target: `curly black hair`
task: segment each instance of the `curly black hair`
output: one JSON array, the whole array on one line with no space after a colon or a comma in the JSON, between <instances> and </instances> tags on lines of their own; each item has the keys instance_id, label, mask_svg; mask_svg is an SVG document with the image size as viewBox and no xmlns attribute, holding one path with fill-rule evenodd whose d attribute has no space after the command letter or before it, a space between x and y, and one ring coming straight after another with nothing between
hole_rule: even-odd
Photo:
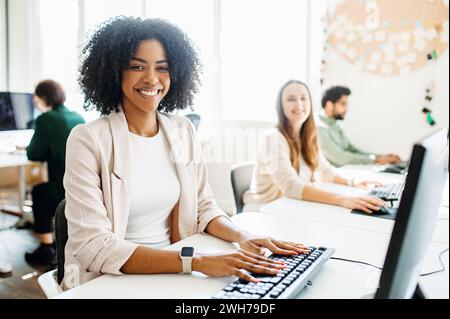
<instances>
[{"instance_id":1,"label":"curly black hair","mask_svg":"<svg viewBox=\"0 0 450 319\"><path fill-rule=\"evenodd\" d=\"M103 115L107 115L114 110L118 111L118 106L122 98L121 84L123 71L128 65L141 41L153 39L158 40L164 47L167 57L171 83L169 91L158 107L158 111L171 112L178 109L183 109L192 105L194 97L201 85L200 74L202 68L196 51L192 42L185 33L172 23L161 19L144 19L120 16L104 22L92 36L82 51L82 62L79 72L78 82L84 95L84 110L96 109Z\"/></svg>"}]
</instances>

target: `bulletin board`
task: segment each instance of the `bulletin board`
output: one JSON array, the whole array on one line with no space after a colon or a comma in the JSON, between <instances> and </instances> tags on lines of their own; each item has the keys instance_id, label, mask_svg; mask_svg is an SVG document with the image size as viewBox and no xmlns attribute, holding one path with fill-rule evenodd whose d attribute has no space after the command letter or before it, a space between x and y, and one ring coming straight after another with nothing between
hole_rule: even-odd
<instances>
[{"instance_id":1,"label":"bulletin board","mask_svg":"<svg viewBox=\"0 0 450 319\"><path fill-rule=\"evenodd\" d=\"M426 65L433 59L437 59L448 49L449 37L449 28L449 0L342 0L335 6L334 10L328 12L326 19L326 35L328 44L337 52L359 69L376 74L389 76L409 73Z\"/></svg>"}]
</instances>

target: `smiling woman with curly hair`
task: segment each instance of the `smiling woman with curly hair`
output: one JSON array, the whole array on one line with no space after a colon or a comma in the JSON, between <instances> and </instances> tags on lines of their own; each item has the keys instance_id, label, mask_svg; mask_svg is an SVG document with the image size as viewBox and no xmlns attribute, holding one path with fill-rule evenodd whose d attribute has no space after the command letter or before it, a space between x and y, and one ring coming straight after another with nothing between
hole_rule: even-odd
<instances>
[{"instance_id":1,"label":"smiling woman with curly hair","mask_svg":"<svg viewBox=\"0 0 450 319\"><path fill-rule=\"evenodd\" d=\"M63 287L70 288L105 273L115 274L130 273L171 273L199 271L211 276L235 275L250 281L257 281L243 269L258 273L276 274L283 266L279 263L263 257L266 248L278 254L296 254L308 250L303 245L283 242L267 237L258 237L243 231L233 224L217 205L208 186L206 168L191 124L187 119L168 113L192 105L194 94L198 92L200 64L196 53L188 37L176 26L163 20L119 17L101 26L84 48L79 80L85 99L85 109L98 109L103 116L89 124L77 126L72 132L67 143L66 170L64 180L66 195L65 213L68 223L68 239L65 249L65 266L58 265L60 281L64 276ZM242 249L207 256L195 255L192 247L185 247L179 252L160 249L200 231L227 241L239 243Z\"/></svg>"}]
</instances>

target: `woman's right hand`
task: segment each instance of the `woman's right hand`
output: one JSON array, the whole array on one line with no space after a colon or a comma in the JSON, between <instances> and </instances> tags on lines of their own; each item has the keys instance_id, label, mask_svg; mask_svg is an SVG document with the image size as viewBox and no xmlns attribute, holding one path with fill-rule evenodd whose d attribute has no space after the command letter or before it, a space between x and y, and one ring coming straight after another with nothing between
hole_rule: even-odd
<instances>
[{"instance_id":1,"label":"woman's right hand","mask_svg":"<svg viewBox=\"0 0 450 319\"><path fill-rule=\"evenodd\" d=\"M192 265L194 271L198 271L210 276L215 277L228 276L233 275L250 282L257 282L259 281L249 274L245 270L257 274L262 274L275 275L280 271L286 267L283 262L275 261L270 259L241 249L234 250L210 255L202 255L194 257Z\"/></svg>"},{"instance_id":2,"label":"woman's right hand","mask_svg":"<svg viewBox=\"0 0 450 319\"><path fill-rule=\"evenodd\" d=\"M366 213L370 214L374 211L378 211L381 207L385 205L384 201L376 197L370 196L362 196L360 197L344 197L341 201L340 206L345 207L349 209L354 209L366 212Z\"/></svg>"}]
</instances>

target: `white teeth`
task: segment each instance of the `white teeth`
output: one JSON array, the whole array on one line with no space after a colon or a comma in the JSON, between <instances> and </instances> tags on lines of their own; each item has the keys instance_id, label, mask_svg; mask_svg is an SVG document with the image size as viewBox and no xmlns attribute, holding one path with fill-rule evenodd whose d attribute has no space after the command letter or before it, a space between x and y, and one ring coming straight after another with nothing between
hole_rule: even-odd
<instances>
[{"instance_id":1,"label":"white teeth","mask_svg":"<svg viewBox=\"0 0 450 319\"><path fill-rule=\"evenodd\" d=\"M158 91L159 90L149 90L139 89L139 92L147 96L153 96L157 95Z\"/></svg>"}]
</instances>

